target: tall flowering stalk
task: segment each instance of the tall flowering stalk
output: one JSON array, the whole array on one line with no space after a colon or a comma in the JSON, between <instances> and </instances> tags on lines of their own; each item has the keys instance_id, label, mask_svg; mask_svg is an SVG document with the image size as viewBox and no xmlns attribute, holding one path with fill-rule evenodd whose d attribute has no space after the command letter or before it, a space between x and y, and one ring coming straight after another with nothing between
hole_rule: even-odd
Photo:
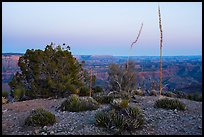
<instances>
[{"instance_id":1,"label":"tall flowering stalk","mask_svg":"<svg viewBox=\"0 0 204 137\"><path fill-rule=\"evenodd\" d=\"M138 34L135 41L131 43L131 44L130 51L135 43L136 44L139 38L143 27L143 23L142 23ZM127 69L128 69L129 55L128 56L127 65Z\"/></svg>"},{"instance_id":2,"label":"tall flowering stalk","mask_svg":"<svg viewBox=\"0 0 204 137\"><path fill-rule=\"evenodd\" d=\"M90 68L90 98L92 95L92 68Z\"/></svg>"},{"instance_id":3,"label":"tall flowering stalk","mask_svg":"<svg viewBox=\"0 0 204 137\"><path fill-rule=\"evenodd\" d=\"M160 95L161 97L162 89L162 37L163 39L162 30L161 16L160 10L160 6L158 4L158 10L159 18L159 22L160 36Z\"/></svg>"}]
</instances>

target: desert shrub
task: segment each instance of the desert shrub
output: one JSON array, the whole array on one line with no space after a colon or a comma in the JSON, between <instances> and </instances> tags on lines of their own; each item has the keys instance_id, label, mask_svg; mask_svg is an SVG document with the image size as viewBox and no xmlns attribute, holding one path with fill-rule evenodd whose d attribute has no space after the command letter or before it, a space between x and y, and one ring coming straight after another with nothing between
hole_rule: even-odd
<instances>
[{"instance_id":1,"label":"desert shrub","mask_svg":"<svg viewBox=\"0 0 204 137\"><path fill-rule=\"evenodd\" d=\"M126 110L129 110L127 111L130 116L134 118L135 118L142 113L141 110L137 107L130 107Z\"/></svg>"},{"instance_id":2,"label":"desert shrub","mask_svg":"<svg viewBox=\"0 0 204 137\"><path fill-rule=\"evenodd\" d=\"M103 92L103 88L99 87L101 86L97 86L93 89L94 91L94 93L99 93Z\"/></svg>"},{"instance_id":3,"label":"desert shrub","mask_svg":"<svg viewBox=\"0 0 204 137\"><path fill-rule=\"evenodd\" d=\"M181 91L174 91L174 93L175 93L177 98L183 98L187 99L187 94Z\"/></svg>"},{"instance_id":4,"label":"desert shrub","mask_svg":"<svg viewBox=\"0 0 204 137\"><path fill-rule=\"evenodd\" d=\"M117 92L125 91L129 92L134 89L135 89L136 85L136 77L135 66L135 62L128 60L128 62L123 64L112 64L109 66L108 75L109 89L112 91L119 91Z\"/></svg>"},{"instance_id":5,"label":"desert shrub","mask_svg":"<svg viewBox=\"0 0 204 137\"><path fill-rule=\"evenodd\" d=\"M117 98L126 99L130 100L131 96L130 93L129 93L125 91L120 91L122 92L113 92L109 93L109 96L112 96L115 100Z\"/></svg>"},{"instance_id":6,"label":"desert shrub","mask_svg":"<svg viewBox=\"0 0 204 137\"><path fill-rule=\"evenodd\" d=\"M172 92L167 92L165 95L168 97L172 97Z\"/></svg>"},{"instance_id":7,"label":"desert shrub","mask_svg":"<svg viewBox=\"0 0 204 137\"><path fill-rule=\"evenodd\" d=\"M99 126L107 128L110 130L114 131L116 134L120 134L123 131L128 130L126 131L131 131L136 129L142 125L143 125L144 121L144 117L141 110L137 107L132 107L128 106L127 108L123 109L115 109L113 108L107 111L100 111L96 113L95 118L96 121L95 122L96 125Z\"/></svg>"},{"instance_id":8,"label":"desert shrub","mask_svg":"<svg viewBox=\"0 0 204 137\"><path fill-rule=\"evenodd\" d=\"M89 88L87 87L82 87L81 89L80 87L79 95L82 96L89 96L90 92Z\"/></svg>"},{"instance_id":9,"label":"desert shrub","mask_svg":"<svg viewBox=\"0 0 204 137\"><path fill-rule=\"evenodd\" d=\"M98 108L99 106L98 102L96 101L91 97L87 97L81 98L77 95L73 94L75 95L72 95L66 100L61 104L60 108L62 111L66 111L77 112L81 111L94 110Z\"/></svg>"},{"instance_id":10,"label":"desert shrub","mask_svg":"<svg viewBox=\"0 0 204 137\"><path fill-rule=\"evenodd\" d=\"M7 98L8 96L8 91L4 90L2 93L2 97L3 97Z\"/></svg>"},{"instance_id":11,"label":"desert shrub","mask_svg":"<svg viewBox=\"0 0 204 137\"><path fill-rule=\"evenodd\" d=\"M82 111L91 110L95 110L99 108L99 104L96 100L91 97L86 97L88 98L84 98L80 99L80 101L82 105Z\"/></svg>"},{"instance_id":12,"label":"desert shrub","mask_svg":"<svg viewBox=\"0 0 204 137\"><path fill-rule=\"evenodd\" d=\"M178 100L179 99L174 99L162 98L164 99L160 99L155 102L155 107L160 108L170 109L185 110L186 109L186 105Z\"/></svg>"},{"instance_id":13,"label":"desert shrub","mask_svg":"<svg viewBox=\"0 0 204 137\"><path fill-rule=\"evenodd\" d=\"M47 111L41 108L39 108L30 112L32 113L27 117L25 121L25 125L30 126L39 126L52 125L56 122L55 115L50 112Z\"/></svg>"},{"instance_id":14,"label":"desert shrub","mask_svg":"<svg viewBox=\"0 0 204 137\"><path fill-rule=\"evenodd\" d=\"M127 119L124 115L120 115L120 113L113 111L109 114L111 118L111 127L115 127L115 131L118 132L120 132L125 129L126 121L127 123L128 117Z\"/></svg>"},{"instance_id":15,"label":"desert shrub","mask_svg":"<svg viewBox=\"0 0 204 137\"><path fill-rule=\"evenodd\" d=\"M130 97L130 93L126 92L120 92L122 93L118 93L120 94L120 98L130 100L131 96Z\"/></svg>"},{"instance_id":16,"label":"desert shrub","mask_svg":"<svg viewBox=\"0 0 204 137\"><path fill-rule=\"evenodd\" d=\"M111 107L113 107L115 109L121 109L120 105L122 101L122 99L120 98L115 98L117 99L113 99L113 101L111 103Z\"/></svg>"},{"instance_id":17,"label":"desert shrub","mask_svg":"<svg viewBox=\"0 0 204 137\"><path fill-rule=\"evenodd\" d=\"M13 94L14 94L14 97L16 101L20 100L23 96L25 92L25 90L20 88L17 89L16 88Z\"/></svg>"},{"instance_id":18,"label":"desert shrub","mask_svg":"<svg viewBox=\"0 0 204 137\"><path fill-rule=\"evenodd\" d=\"M198 93L194 93L192 94L188 94L187 99L197 101L202 101L202 95L199 95Z\"/></svg>"},{"instance_id":19,"label":"desert shrub","mask_svg":"<svg viewBox=\"0 0 204 137\"><path fill-rule=\"evenodd\" d=\"M100 94L102 93L98 94L94 94L93 98L98 102L102 104L108 104L112 102L113 100L113 96L110 96L106 94Z\"/></svg>"},{"instance_id":20,"label":"desert shrub","mask_svg":"<svg viewBox=\"0 0 204 137\"><path fill-rule=\"evenodd\" d=\"M151 90L149 94L151 96L157 96L157 91L155 90Z\"/></svg>"},{"instance_id":21,"label":"desert shrub","mask_svg":"<svg viewBox=\"0 0 204 137\"><path fill-rule=\"evenodd\" d=\"M120 106L119 104L120 108L127 108L129 103L129 100L125 99L123 99L120 104Z\"/></svg>"},{"instance_id":22,"label":"desert shrub","mask_svg":"<svg viewBox=\"0 0 204 137\"><path fill-rule=\"evenodd\" d=\"M96 125L101 127L105 127L108 128L111 120L109 116L108 114L107 116L107 113L103 111L98 111L95 116L96 121Z\"/></svg>"},{"instance_id":23,"label":"desert shrub","mask_svg":"<svg viewBox=\"0 0 204 137\"><path fill-rule=\"evenodd\" d=\"M8 100L4 97L2 97L2 104L4 104L8 103Z\"/></svg>"}]
</instances>

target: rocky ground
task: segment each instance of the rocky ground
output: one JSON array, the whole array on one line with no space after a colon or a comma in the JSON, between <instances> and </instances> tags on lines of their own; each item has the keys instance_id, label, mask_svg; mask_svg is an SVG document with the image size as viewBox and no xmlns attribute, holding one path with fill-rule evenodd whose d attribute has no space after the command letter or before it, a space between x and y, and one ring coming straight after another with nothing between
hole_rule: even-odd
<instances>
[{"instance_id":1,"label":"rocky ground","mask_svg":"<svg viewBox=\"0 0 204 137\"><path fill-rule=\"evenodd\" d=\"M109 131L103 128L96 127L94 124L94 116L96 112L109 107L109 105L101 105L99 109L91 111L77 112L62 112L57 109L61 103L64 99L37 99L33 100L11 103L2 105L2 127L3 135L26 135L37 134L46 135L50 134L57 135L107 135L114 134ZM149 96L135 96L135 101L130 103L130 105L136 105L140 106L144 114L145 118L144 125L140 128L131 133L127 132L123 132L122 134L147 135L202 135L202 102L198 102L184 99L178 99L187 105L187 110L183 111L173 110L169 110L158 108L154 108L154 102L159 99L159 97ZM38 127L30 127L24 126L25 119L33 109L38 108L41 107L53 113L57 117L57 121L54 125L50 126Z\"/></svg>"}]
</instances>

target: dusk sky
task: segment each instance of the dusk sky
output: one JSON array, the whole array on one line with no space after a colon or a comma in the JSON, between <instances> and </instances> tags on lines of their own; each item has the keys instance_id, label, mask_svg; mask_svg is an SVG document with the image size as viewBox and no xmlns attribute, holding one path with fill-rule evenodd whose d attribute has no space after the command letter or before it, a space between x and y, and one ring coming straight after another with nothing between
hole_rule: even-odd
<instances>
[{"instance_id":1,"label":"dusk sky","mask_svg":"<svg viewBox=\"0 0 204 137\"><path fill-rule=\"evenodd\" d=\"M16 3L12 2L2 2L2 52L5 53L11 52L16 53L25 53L26 49L44 49L46 45L52 42L59 44L65 43L71 47L71 50L74 55L114 55L118 56L123 55L128 55L131 44L136 38L142 22L144 25L138 41L133 47L131 51L131 56L159 56L159 39L158 6L158 2L146 2L110 3L112 2L104 3L87 3L73 3L69 2L65 3L55 3L20 2ZM163 56L180 55L202 55L202 2L174 2L159 2L160 6L163 29Z\"/></svg>"}]
</instances>

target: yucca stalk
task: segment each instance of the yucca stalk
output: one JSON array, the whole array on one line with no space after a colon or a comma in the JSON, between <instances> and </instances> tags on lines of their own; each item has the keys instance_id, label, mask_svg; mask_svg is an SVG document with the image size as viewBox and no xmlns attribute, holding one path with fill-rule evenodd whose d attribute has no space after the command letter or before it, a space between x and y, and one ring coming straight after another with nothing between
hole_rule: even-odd
<instances>
[{"instance_id":1,"label":"yucca stalk","mask_svg":"<svg viewBox=\"0 0 204 137\"><path fill-rule=\"evenodd\" d=\"M90 68L90 98L92 94L92 68Z\"/></svg>"},{"instance_id":2,"label":"yucca stalk","mask_svg":"<svg viewBox=\"0 0 204 137\"><path fill-rule=\"evenodd\" d=\"M139 38L143 27L143 23L142 23L138 34L135 41L133 42L132 43L130 48L130 52L134 44L136 44ZM128 70L128 66L130 53L128 55L127 64L127 68Z\"/></svg>"},{"instance_id":3,"label":"yucca stalk","mask_svg":"<svg viewBox=\"0 0 204 137\"><path fill-rule=\"evenodd\" d=\"M162 93L162 37L163 39L162 30L161 16L160 11L160 7L158 4L158 10L159 18L159 22L160 36L160 97Z\"/></svg>"}]
</instances>

